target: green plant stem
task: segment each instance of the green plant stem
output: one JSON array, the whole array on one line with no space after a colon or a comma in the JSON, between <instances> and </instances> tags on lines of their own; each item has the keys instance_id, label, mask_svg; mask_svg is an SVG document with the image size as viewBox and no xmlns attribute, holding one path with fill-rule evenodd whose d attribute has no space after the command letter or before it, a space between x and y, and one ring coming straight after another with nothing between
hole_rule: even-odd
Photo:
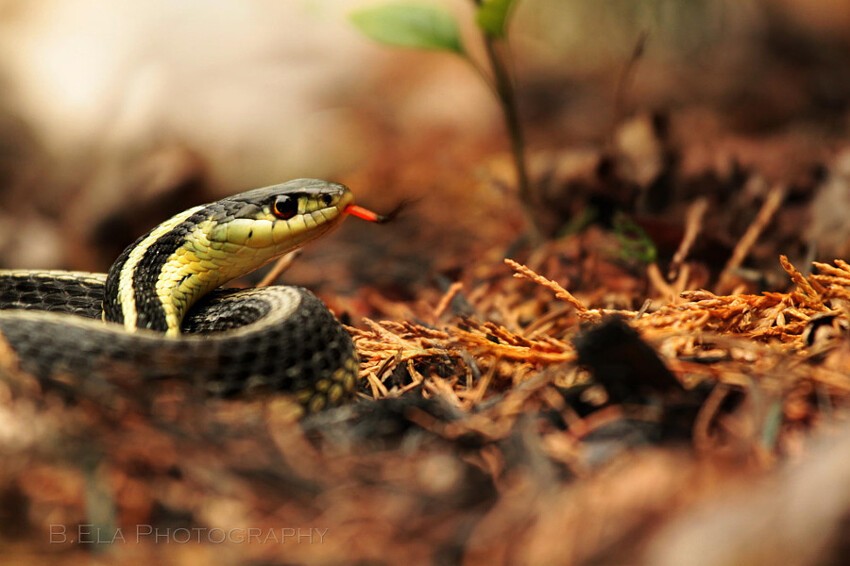
<instances>
[{"instance_id":1,"label":"green plant stem","mask_svg":"<svg viewBox=\"0 0 850 566\"><path fill-rule=\"evenodd\" d=\"M516 172L518 188L518 194L525 216L528 229L528 234L532 245L538 245L543 239L538 220L538 211L539 199L535 189L530 182L527 170L524 135L520 121L513 82L496 44L498 40L482 31L484 47L492 72L495 89L510 140L511 150ZM474 0L476 5L480 5L481 0Z\"/></svg>"}]
</instances>

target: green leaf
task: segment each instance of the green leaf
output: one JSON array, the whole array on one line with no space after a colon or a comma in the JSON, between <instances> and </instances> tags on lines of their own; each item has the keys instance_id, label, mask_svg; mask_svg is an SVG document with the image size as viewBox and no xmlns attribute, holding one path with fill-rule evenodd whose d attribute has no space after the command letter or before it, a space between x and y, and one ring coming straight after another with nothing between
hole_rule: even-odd
<instances>
[{"instance_id":1,"label":"green leaf","mask_svg":"<svg viewBox=\"0 0 850 566\"><path fill-rule=\"evenodd\" d=\"M619 257L625 261L642 263L647 265L656 261L657 257L657 249L655 244L646 232L633 220L624 214L620 213L615 215L613 223L614 233L620 245Z\"/></svg>"},{"instance_id":2,"label":"green leaf","mask_svg":"<svg viewBox=\"0 0 850 566\"><path fill-rule=\"evenodd\" d=\"M401 2L397 2L359 10L351 14L350 18L353 24L366 36L381 43L401 47L450 51L460 54L464 54L456 21L450 13L429 5Z\"/></svg>"},{"instance_id":3,"label":"green leaf","mask_svg":"<svg viewBox=\"0 0 850 566\"><path fill-rule=\"evenodd\" d=\"M476 14L476 22L479 28L488 35L495 38L501 38L505 37L512 6L515 4L515 0L484 0L477 9Z\"/></svg>"}]
</instances>

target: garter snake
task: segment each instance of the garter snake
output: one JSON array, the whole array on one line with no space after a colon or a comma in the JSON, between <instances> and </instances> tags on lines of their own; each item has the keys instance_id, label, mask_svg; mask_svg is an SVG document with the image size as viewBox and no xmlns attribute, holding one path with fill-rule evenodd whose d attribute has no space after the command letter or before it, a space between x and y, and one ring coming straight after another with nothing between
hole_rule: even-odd
<instances>
[{"instance_id":1,"label":"garter snake","mask_svg":"<svg viewBox=\"0 0 850 566\"><path fill-rule=\"evenodd\" d=\"M226 396L260 388L290 392L310 413L352 397L359 366L351 338L320 300L302 287L276 286L244 290L219 290L221 284L254 270L334 228L348 213L375 222L385 218L353 205L353 195L345 186L314 179L300 179L243 193L181 212L142 236L122 253L106 274L54 271L0 270L0 334L17 357L21 368L48 384L86 388L102 388L118 373L140 379L183 378L202 385L210 393Z\"/></svg>"}]
</instances>

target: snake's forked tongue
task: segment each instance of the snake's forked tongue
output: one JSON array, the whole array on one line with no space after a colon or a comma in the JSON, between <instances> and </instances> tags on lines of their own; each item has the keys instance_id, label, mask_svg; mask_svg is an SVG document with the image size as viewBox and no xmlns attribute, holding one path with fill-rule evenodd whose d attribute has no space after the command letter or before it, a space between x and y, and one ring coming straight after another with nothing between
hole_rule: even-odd
<instances>
[{"instance_id":1,"label":"snake's forked tongue","mask_svg":"<svg viewBox=\"0 0 850 566\"><path fill-rule=\"evenodd\" d=\"M406 202L402 202L388 213L383 215L357 205L352 204L347 206L344 211L345 213L367 221L381 224L393 220L406 205Z\"/></svg>"}]
</instances>

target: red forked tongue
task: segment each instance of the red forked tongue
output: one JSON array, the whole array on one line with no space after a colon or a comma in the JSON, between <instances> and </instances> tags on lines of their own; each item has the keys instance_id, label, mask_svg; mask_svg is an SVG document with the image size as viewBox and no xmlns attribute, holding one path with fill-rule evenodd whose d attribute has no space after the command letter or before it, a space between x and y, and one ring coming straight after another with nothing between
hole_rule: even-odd
<instances>
[{"instance_id":1,"label":"red forked tongue","mask_svg":"<svg viewBox=\"0 0 850 566\"><path fill-rule=\"evenodd\" d=\"M406 202L402 201L394 210L385 215L382 215L360 206L352 204L347 206L344 210L345 213L370 222L379 223L383 223L388 222L395 218L402 209L406 206Z\"/></svg>"},{"instance_id":2,"label":"red forked tongue","mask_svg":"<svg viewBox=\"0 0 850 566\"><path fill-rule=\"evenodd\" d=\"M350 205L346 207L345 212L351 215L367 221L379 223L383 221L384 217L372 211L357 205Z\"/></svg>"}]
</instances>

